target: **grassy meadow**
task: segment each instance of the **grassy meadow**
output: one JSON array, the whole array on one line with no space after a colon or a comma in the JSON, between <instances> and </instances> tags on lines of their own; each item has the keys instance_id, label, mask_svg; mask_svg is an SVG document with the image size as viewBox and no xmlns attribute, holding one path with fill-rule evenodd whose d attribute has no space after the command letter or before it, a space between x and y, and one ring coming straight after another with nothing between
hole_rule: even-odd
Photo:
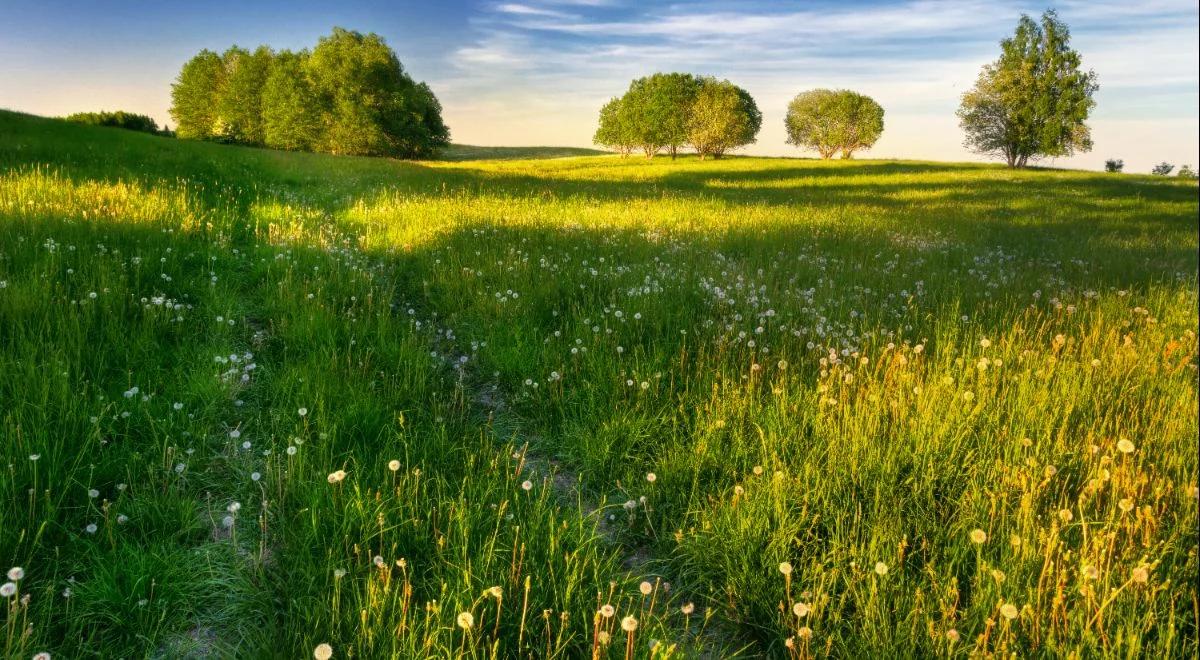
<instances>
[{"instance_id":1,"label":"grassy meadow","mask_svg":"<svg viewBox=\"0 0 1200 660\"><path fill-rule=\"evenodd\" d=\"M337 157L195 143L0 112L0 500L0 605L0 656L74 658L332 657L336 658L1113 657L1195 657L1198 652L1197 185L1161 177L923 162L762 159L520 158L573 152L458 148L440 163Z\"/></svg>"}]
</instances>

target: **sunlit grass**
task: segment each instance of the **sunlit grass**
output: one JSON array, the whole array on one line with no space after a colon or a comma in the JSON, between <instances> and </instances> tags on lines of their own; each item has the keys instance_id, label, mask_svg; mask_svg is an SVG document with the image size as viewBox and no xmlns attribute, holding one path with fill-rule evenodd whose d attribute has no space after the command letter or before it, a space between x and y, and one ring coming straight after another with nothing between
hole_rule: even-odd
<instances>
[{"instance_id":1,"label":"sunlit grass","mask_svg":"<svg viewBox=\"0 0 1200 660\"><path fill-rule=\"evenodd\" d=\"M6 657L311 656L328 644L335 657L983 656L1192 656L1197 650L1197 204L1194 184L1144 177L917 162L578 158L409 164L197 144L0 114L0 425L7 476L0 484L0 553L13 567L1 641Z\"/></svg>"}]
</instances>

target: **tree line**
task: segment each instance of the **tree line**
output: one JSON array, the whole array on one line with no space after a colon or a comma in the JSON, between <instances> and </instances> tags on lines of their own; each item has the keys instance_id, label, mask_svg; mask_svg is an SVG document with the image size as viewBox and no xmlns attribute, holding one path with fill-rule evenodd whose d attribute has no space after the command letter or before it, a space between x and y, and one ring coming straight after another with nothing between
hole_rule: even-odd
<instances>
[{"instance_id":1,"label":"tree line","mask_svg":"<svg viewBox=\"0 0 1200 660\"><path fill-rule=\"evenodd\" d=\"M170 137L175 134L166 127L160 128L155 120L147 115L117 110L119 111L78 112L69 115L64 118L70 122L96 126L115 127Z\"/></svg>"},{"instance_id":2,"label":"tree line","mask_svg":"<svg viewBox=\"0 0 1200 660\"><path fill-rule=\"evenodd\" d=\"M311 51L275 51L264 45L252 51L234 46L220 54L205 49L184 64L172 88L171 116L175 120L177 137L304 151L409 158L430 156L449 143L449 132L442 119L442 107L427 84L413 80L381 36L335 28L330 36L322 37Z\"/></svg>"}]
</instances>

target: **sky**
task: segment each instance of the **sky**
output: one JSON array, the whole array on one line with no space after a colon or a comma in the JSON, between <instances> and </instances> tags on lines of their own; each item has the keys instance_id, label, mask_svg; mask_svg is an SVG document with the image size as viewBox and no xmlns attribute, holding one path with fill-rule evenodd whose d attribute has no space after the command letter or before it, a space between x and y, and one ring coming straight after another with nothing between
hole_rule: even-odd
<instances>
[{"instance_id":1,"label":"sky","mask_svg":"<svg viewBox=\"0 0 1200 660\"><path fill-rule=\"evenodd\" d=\"M1091 153L1043 162L1050 166L1101 169L1106 158L1123 158L1128 172L1147 172L1155 163L1200 164L1200 17L1195 0L1066 0L1051 4L1012 0L902 0L786 2L759 0L654 3L643 0L348 0L320 3L298 0L232 1L0 0L0 107L51 116L98 109L138 111L169 125L170 85L184 62L200 50L266 44L278 49L311 47L334 26L382 34L414 78L428 82L440 99L453 141L466 144L590 146L600 105L623 92L631 79L658 71L684 71L727 78L751 92L763 113L763 130L744 154L813 156L786 144L783 120L788 100L799 92L817 87L849 88L874 97L885 109L885 133L866 157L963 161L981 159L964 148L955 113L961 94L973 84L982 66L998 57L1000 40L1012 32L1021 13L1036 15L1051 6L1071 28L1072 43L1098 78L1097 105L1089 122L1095 146Z\"/></svg>"}]
</instances>

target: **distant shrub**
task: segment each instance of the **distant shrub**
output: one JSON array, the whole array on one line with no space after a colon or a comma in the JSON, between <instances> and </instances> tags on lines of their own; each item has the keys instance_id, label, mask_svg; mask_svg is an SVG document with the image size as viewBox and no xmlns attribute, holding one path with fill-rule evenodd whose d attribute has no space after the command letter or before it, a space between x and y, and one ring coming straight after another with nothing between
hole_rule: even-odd
<instances>
[{"instance_id":1,"label":"distant shrub","mask_svg":"<svg viewBox=\"0 0 1200 660\"><path fill-rule=\"evenodd\" d=\"M1122 159L1109 159L1105 161L1105 172L1118 173L1123 171L1124 163Z\"/></svg>"},{"instance_id":2,"label":"distant shrub","mask_svg":"<svg viewBox=\"0 0 1200 660\"><path fill-rule=\"evenodd\" d=\"M107 111L75 113L67 116L66 120L81 124L121 128L161 135L174 135L165 128L160 129L155 120L146 115L121 111L111 112Z\"/></svg>"},{"instance_id":3,"label":"distant shrub","mask_svg":"<svg viewBox=\"0 0 1200 660\"><path fill-rule=\"evenodd\" d=\"M1151 172L1153 175L1168 176L1174 168L1174 165L1164 162L1154 166Z\"/></svg>"},{"instance_id":4,"label":"distant shrub","mask_svg":"<svg viewBox=\"0 0 1200 660\"><path fill-rule=\"evenodd\" d=\"M1178 178L1194 180L1197 179L1197 175L1196 171L1192 169L1190 165L1183 165L1179 170L1177 174Z\"/></svg>"}]
</instances>

